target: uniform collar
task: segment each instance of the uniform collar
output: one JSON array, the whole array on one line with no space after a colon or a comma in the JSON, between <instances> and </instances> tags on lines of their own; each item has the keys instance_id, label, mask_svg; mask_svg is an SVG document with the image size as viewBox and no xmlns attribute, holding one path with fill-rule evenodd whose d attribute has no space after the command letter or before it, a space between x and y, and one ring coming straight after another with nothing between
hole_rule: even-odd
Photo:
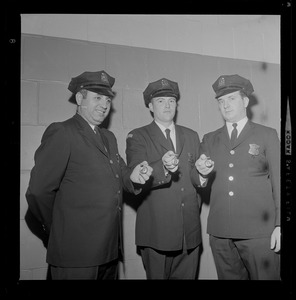
<instances>
[{"instance_id":1,"label":"uniform collar","mask_svg":"<svg viewBox=\"0 0 296 300\"><path fill-rule=\"evenodd\" d=\"M90 123L85 119L87 118L84 118L81 114L77 112L77 114L87 122L87 125L88 123L93 130L94 132L95 130L95 126L97 126Z\"/></svg>"}]
</instances>

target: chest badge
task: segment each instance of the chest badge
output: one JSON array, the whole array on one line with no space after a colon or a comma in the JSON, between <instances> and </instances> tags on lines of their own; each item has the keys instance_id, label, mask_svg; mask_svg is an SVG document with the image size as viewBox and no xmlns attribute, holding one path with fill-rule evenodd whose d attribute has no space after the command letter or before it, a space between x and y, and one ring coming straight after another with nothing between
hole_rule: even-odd
<instances>
[{"instance_id":1,"label":"chest badge","mask_svg":"<svg viewBox=\"0 0 296 300\"><path fill-rule=\"evenodd\" d=\"M259 154L259 150L260 146L256 144L249 144L250 148L248 152L250 154L253 156L258 156Z\"/></svg>"}]
</instances>

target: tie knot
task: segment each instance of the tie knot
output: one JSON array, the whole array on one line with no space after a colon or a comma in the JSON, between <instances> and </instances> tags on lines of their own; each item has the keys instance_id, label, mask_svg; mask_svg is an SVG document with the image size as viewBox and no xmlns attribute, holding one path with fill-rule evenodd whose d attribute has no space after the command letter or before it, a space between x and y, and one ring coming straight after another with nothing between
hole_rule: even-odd
<instances>
[{"instance_id":1,"label":"tie knot","mask_svg":"<svg viewBox=\"0 0 296 300\"><path fill-rule=\"evenodd\" d=\"M170 129L166 128L168 129L165 129L167 139L171 138L170 137Z\"/></svg>"},{"instance_id":2,"label":"tie knot","mask_svg":"<svg viewBox=\"0 0 296 300\"><path fill-rule=\"evenodd\" d=\"M235 130L237 126L237 123L233 123L232 125Z\"/></svg>"}]
</instances>

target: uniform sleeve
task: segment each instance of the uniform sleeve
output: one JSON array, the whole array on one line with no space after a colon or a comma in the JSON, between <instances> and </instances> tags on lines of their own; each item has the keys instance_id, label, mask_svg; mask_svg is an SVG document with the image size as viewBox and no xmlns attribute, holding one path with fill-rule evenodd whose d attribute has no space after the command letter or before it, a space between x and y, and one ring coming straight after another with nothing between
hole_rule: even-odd
<instances>
[{"instance_id":1,"label":"uniform sleeve","mask_svg":"<svg viewBox=\"0 0 296 300\"><path fill-rule=\"evenodd\" d=\"M123 157L119 156L119 162L121 170L122 178L123 189L128 192L136 195L140 193L142 190L142 189L139 184L135 184L131 181L130 176L133 170L133 169L128 167L125 162L122 158Z\"/></svg>"},{"instance_id":2,"label":"uniform sleeve","mask_svg":"<svg viewBox=\"0 0 296 300\"><path fill-rule=\"evenodd\" d=\"M163 185L171 181L172 176L170 174L166 174L162 161L162 156L158 160L152 161L148 161L147 148L148 146L142 134L136 131L132 131L132 132L128 134L126 142L127 143L126 152L127 159L127 163L129 167L133 168L140 163L146 160L153 169L152 175L151 175L149 180L145 183L144 189L148 187L152 188Z\"/></svg>"},{"instance_id":3,"label":"uniform sleeve","mask_svg":"<svg viewBox=\"0 0 296 300\"><path fill-rule=\"evenodd\" d=\"M195 166L195 163L202 153L204 153L201 147L201 145L198 134L196 132L195 143L195 148L196 150L195 157L192 162L192 168L190 174L191 181L192 183L195 188L201 188L205 187L207 183L207 179L201 180L201 176L197 170Z\"/></svg>"},{"instance_id":4,"label":"uniform sleeve","mask_svg":"<svg viewBox=\"0 0 296 300\"><path fill-rule=\"evenodd\" d=\"M277 133L275 129L272 129L267 137L266 142L266 157L268 161L269 166L270 178L272 186L273 198L275 206L275 213L276 217L275 222L275 226L280 226L280 144L279 139Z\"/></svg>"},{"instance_id":5,"label":"uniform sleeve","mask_svg":"<svg viewBox=\"0 0 296 300\"><path fill-rule=\"evenodd\" d=\"M130 176L133 170L127 166L124 160L119 153L118 148L117 140L113 132L107 130L103 130L105 131L101 132L102 136L109 144L116 154L117 162L118 160L120 170L122 187L125 191L135 194L137 194L141 192L141 188L137 186L131 181Z\"/></svg>"},{"instance_id":6,"label":"uniform sleeve","mask_svg":"<svg viewBox=\"0 0 296 300\"><path fill-rule=\"evenodd\" d=\"M43 135L40 147L36 150L34 158L35 164L32 170L28 188L26 194L26 198L30 209L37 219L45 226L46 230L49 230L52 222L52 211L56 194L61 182L66 169L67 164L70 154L70 145L62 123L52 123L46 130Z\"/></svg>"}]
</instances>

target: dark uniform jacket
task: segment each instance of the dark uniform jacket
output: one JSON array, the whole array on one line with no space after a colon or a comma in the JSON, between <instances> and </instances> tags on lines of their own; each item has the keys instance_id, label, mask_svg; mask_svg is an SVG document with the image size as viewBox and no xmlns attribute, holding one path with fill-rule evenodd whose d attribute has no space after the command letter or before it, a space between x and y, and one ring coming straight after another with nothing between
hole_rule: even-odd
<instances>
[{"instance_id":1,"label":"dark uniform jacket","mask_svg":"<svg viewBox=\"0 0 296 300\"><path fill-rule=\"evenodd\" d=\"M187 249L197 247L201 242L200 205L200 199L198 194L192 183L190 177L198 185L200 185L198 174L195 167L195 162L198 158L200 154L200 141L197 133L190 129L182 126L175 125L176 135L176 150L179 160L179 167L177 172L165 176L164 168L162 161L162 157L170 148L169 144L161 130L155 122L134 130L130 132L127 138L127 147L126 151L128 164L131 168L145 159L153 169L153 172L145 187L140 195L141 201L137 211L136 224L136 243L138 246L151 247L158 250L171 251L182 249L184 238Z\"/></svg>"},{"instance_id":2,"label":"dark uniform jacket","mask_svg":"<svg viewBox=\"0 0 296 300\"><path fill-rule=\"evenodd\" d=\"M119 240L122 240L121 212L122 204L122 186L133 192L133 186L129 178L130 172L125 163L118 153L117 142L113 133L105 129L101 129L108 151L108 155L104 150L103 145L97 141L96 135L90 126L80 115L76 115L66 121L52 124L45 131L40 145L35 154L35 165L32 170L28 189L26 195L30 210L46 227L50 232L47 255L47 262L52 265L64 267L83 267L100 265L117 258L119 254Z\"/></svg>"},{"instance_id":3,"label":"dark uniform jacket","mask_svg":"<svg viewBox=\"0 0 296 300\"><path fill-rule=\"evenodd\" d=\"M213 160L215 164L209 181L213 181L211 186L210 209L208 219L207 233L218 237L233 238L249 238L270 237L275 226L280 225L280 151L278 135L275 129L261 125L248 121L239 136L233 149L230 148L229 142L229 138L226 125L219 129L204 136L202 143L203 152Z\"/></svg>"}]
</instances>

